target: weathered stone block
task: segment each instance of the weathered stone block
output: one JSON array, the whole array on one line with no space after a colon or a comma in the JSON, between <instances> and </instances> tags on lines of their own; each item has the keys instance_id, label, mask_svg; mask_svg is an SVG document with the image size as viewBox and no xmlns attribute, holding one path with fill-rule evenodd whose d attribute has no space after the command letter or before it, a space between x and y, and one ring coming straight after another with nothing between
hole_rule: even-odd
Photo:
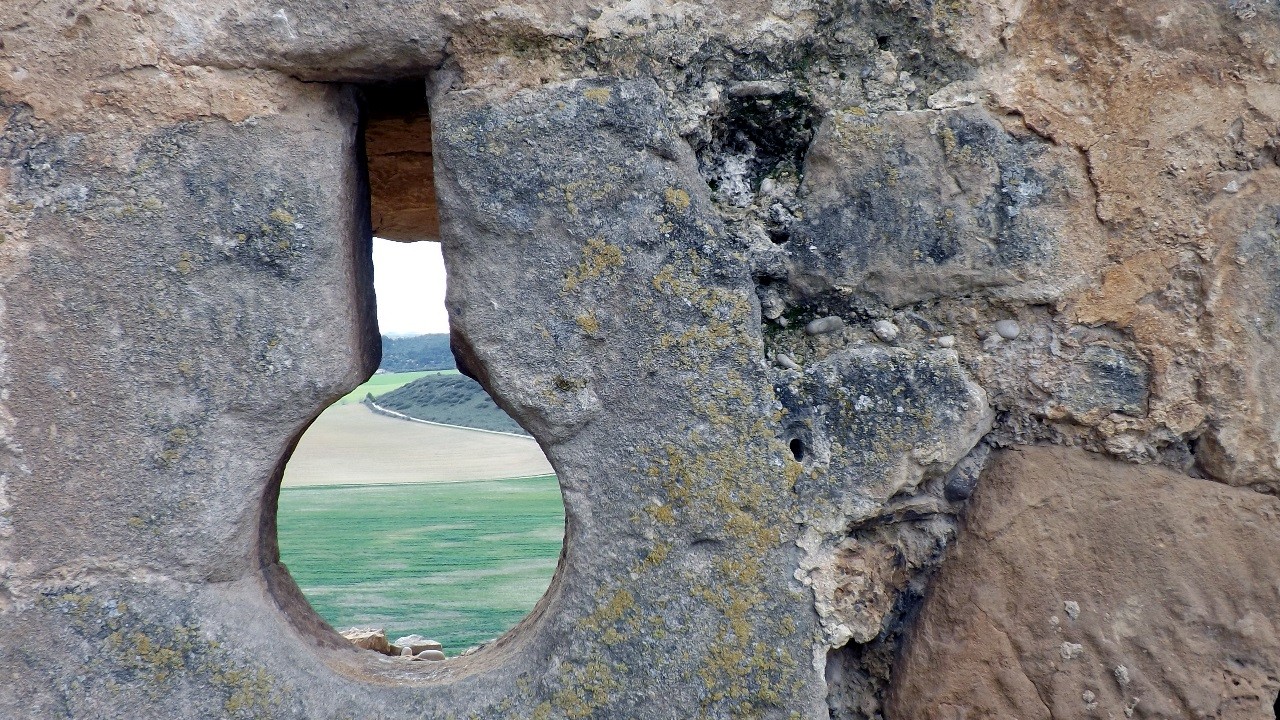
<instances>
[{"instance_id":1,"label":"weathered stone block","mask_svg":"<svg viewBox=\"0 0 1280 720\"><path fill-rule=\"evenodd\" d=\"M1070 190L1084 184L1074 160L1033 135L1013 136L982 107L972 106L957 109L871 115L859 107L838 109L822 124L807 155L801 192L804 219L795 225L788 251L792 259L791 283L803 297L831 290L855 293L894 307L934 298L992 288L1023 297L1043 292L1049 269L1060 269L1052 284L1070 284L1078 268L1061 267L1061 230L1070 214L1088 210L1072 200Z\"/></svg>"}]
</instances>

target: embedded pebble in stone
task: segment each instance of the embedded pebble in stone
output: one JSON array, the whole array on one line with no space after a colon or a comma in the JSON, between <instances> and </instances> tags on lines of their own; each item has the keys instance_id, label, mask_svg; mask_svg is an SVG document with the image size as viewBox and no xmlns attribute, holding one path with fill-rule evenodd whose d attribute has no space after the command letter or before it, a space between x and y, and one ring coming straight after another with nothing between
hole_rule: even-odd
<instances>
[{"instance_id":1,"label":"embedded pebble in stone","mask_svg":"<svg viewBox=\"0 0 1280 720\"><path fill-rule=\"evenodd\" d=\"M1083 652L1083 646L1079 644L1067 642L1063 642L1060 649L1060 654L1063 660L1070 660L1079 657Z\"/></svg>"},{"instance_id":2,"label":"embedded pebble in stone","mask_svg":"<svg viewBox=\"0 0 1280 720\"><path fill-rule=\"evenodd\" d=\"M801 368L799 364L789 355L785 353L777 353L775 356L775 363L781 367L792 370L800 370Z\"/></svg>"},{"instance_id":3,"label":"embedded pebble in stone","mask_svg":"<svg viewBox=\"0 0 1280 720\"><path fill-rule=\"evenodd\" d=\"M943 477L944 497L950 502L959 502L968 499L973 493L990 452L990 447L984 443L980 443L963 458Z\"/></svg>"},{"instance_id":4,"label":"embedded pebble in stone","mask_svg":"<svg viewBox=\"0 0 1280 720\"><path fill-rule=\"evenodd\" d=\"M954 347L956 341L954 336L950 335L948 335L937 338L937 345L942 348L950 348Z\"/></svg>"},{"instance_id":5,"label":"embedded pebble in stone","mask_svg":"<svg viewBox=\"0 0 1280 720\"><path fill-rule=\"evenodd\" d=\"M414 660L437 661L442 661L446 659L445 654L439 650L425 650L414 656Z\"/></svg>"},{"instance_id":6,"label":"embedded pebble in stone","mask_svg":"<svg viewBox=\"0 0 1280 720\"><path fill-rule=\"evenodd\" d=\"M996 333L1006 340L1012 340L1018 337L1020 333L1020 326L1015 320L1009 319L1006 319L995 322L994 327Z\"/></svg>"},{"instance_id":7,"label":"embedded pebble in stone","mask_svg":"<svg viewBox=\"0 0 1280 720\"><path fill-rule=\"evenodd\" d=\"M1075 620L1077 619L1080 613L1080 607L1078 602L1068 600L1070 601L1064 601L1064 609L1070 619Z\"/></svg>"},{"instance_id":8,"label":"embedded pebble in stone","mask_svg":"<svg viewBox=\"0 0 1280 720\"><path fill-rule=\"evenodd\" d=\"M805 332L810 335L817 335L839 331L844 328L844 322L839 316L828 316L810 321L805 327Z\"/></svg>"},{"instance_id":9,"label":"embedded pebble in stone","mask_svg":"<svg viewBox=\"0 0 1280 720\"><path fill-rule=\"evenodd\" d=\"M948 474L944 481L944 497L950 502L960 502L968 499L974 493L979 477L977 472L968 472L964 469L957 468Z\"/></svg>"},{"instance_id":10,"label":"embedded pebble in stone","mask_svg":"<svg viewBox=\"0 0 1280 720\"><path fill-rule=\"evenodd\" d=\"M760 193L767 195L772 193L776 188L776 182L771 178L765 178L760 185Z\"/></svg>"},{"instance_id":11,"label":"embedded pebble in stone","mask_svg":"<svg viewBox=\"0 0 1280 720\"><path fill-rule=\"evenodd\" d=\"M885 342L892 342L899 336L899 328L892 322L885 320L876 320L872 328L876 336L881 340Z\"/></svg>"},{"instance_id":12,"label":"embedded pebble in stone","mask_svg":"<svg viewBox=\"0 0 1280 720\"><path fill-rule=\"evenodd\" d=\"M1120 665L1114 669L1114 675L1117 681L1122 687L1126 687L1130 682L1130 676L1126 666Z\"/></svg>"},{"instance_id":13,"label":"embedded pebble in stone","mask_svg":"<svg viewBox=\"0 0 1280 720\"><path fill-rule=\"evenodd\" d=\"M759 80L738 82L729 86L728 93L732 98L772 96L783 94L789 89L786 83L779 81L763 81Z\"/></svg>"}]
</instances>

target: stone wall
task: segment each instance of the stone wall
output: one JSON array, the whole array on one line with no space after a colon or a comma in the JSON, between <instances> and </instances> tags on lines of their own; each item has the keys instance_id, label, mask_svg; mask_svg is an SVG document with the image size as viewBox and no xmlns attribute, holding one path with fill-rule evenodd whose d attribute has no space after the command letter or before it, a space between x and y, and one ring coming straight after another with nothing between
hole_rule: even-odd
<instances>
[{"instance_id":1,"label":"stone wall","mask_svg":"<svg viewBox=\"0 0 1280 720\"><path fill-rule=\"evenodd\" d=\"M187 0L9 0L0 9L0 646L0 717L538 718L1274 717L1280 676L1276 547L1280 542L1277 325L1280 276L1280 10L1274 2L925 0L552 3ZM282 465L307 422L377 365L368 239L374 227L401 240L440 236L449 273L449 310L457 359L540 443L559 474L567 509L565 548L552 588L522 625L477 655L414 665L351 648L308 608L275 551L274 514Z\"/></svg>"}]
</instances>

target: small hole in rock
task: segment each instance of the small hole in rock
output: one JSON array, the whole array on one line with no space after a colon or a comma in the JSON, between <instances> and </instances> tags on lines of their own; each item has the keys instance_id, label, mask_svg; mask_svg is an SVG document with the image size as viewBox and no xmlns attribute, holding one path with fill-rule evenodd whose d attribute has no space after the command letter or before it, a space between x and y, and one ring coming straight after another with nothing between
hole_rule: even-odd
<instances>
[{"instance_id":1,"label":"small hole in rock","mask_svg":"<svg viewBox=\"0 0 1280 720\"><path fill-rule=\"evenodd\" d=\"M789 447L794 459L798 462L803 460L804 456L804 443L798 438L794 438L789 443Z\"/></svg>"},{"instance_id":2,"label":"small hole in rock","mask_svg":"<svg viewBox=\"0 0 1280 720\"><path fill-rule=\"evenodd\" d=\"M881 50L888 50L890 45L890 37L886 35L882 35L877 37L877 44Z\"/></svg>"},{"instance_id":3,"label":"small hole in rock","mask_svg":"<svg viewBox=\"0 0 1280 720\"><path fill-rule=\"evenodd\" d=\"M790 240L790 231L783 229L770 229L768 232L770 239L774 244L784 244Z\"/></svg>"}]
</instances>

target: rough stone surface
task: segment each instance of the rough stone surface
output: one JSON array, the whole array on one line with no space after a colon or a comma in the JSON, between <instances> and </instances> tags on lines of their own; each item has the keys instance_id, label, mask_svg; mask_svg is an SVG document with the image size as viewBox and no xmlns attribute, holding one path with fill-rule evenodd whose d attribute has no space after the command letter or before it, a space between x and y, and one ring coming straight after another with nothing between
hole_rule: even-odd
<instances>
[{"instance_id":1,"label":"rough stone surface","mask_svg":"<svg viewBox=\"0 0 1280 720\"><path fill-rule=\"evenodd\" d=\"M972 694L948 680L955 704L1043 712L1044 663L1096 663L1066 691L1086 712L1174 714L1218 698L1229 676L1262 698L1274 688L1274 638L1262 620L1231 617L1275 590L1265 536L1280 491L1280 6L1260 1L390 2L389 0L11 0L0 5L0 717L344 718L363 715L535 718L884 718L886 696L924 717L938 711L929 678L914 669L948 648L911 618L970 586L946 558L971 495L981 504L974 521L1004 515L985 498L981 469L992 448L1053 444L1061 477L1106 458L1111 474L1070 496L1074 504L1042 503L1028 512L1051 528L1103 517L1122 504L1130 527L1102 527L1090 569L1063 553L1034 558L1047 579L1036 591L1071 585L1058 627L1008 608L987 609L1009 626L982 647L989 659L1012 647L1041 662L1025 673L1007 663L976 679ZM449 308L457 358L539 442L558 471L568 511L565 548L552 588L515 631L460 659L407 662L355 649L313 613L278 561L273 520L282 463L311 417L366 377L378 362L368 238L374 226L403 240L439 233L450 277ZM1150 567L1190 567L1200 595L1175 583L1169 602L1194 619L1176 631L1119 585L1139 557ZM1159 533L1183 537L1195 520L1153 500L1174 492L1246 556L1189 561ZM1069 623L1113 615L1093 636L1064 634ZM1179 663L1240 655L1212 672L1182 672ZM1017 598L1015 573L984 590ZM872 329L881 320L899 329L891 346ZM1195 620L1221 624L1218 635L1190 629Z\"/></svg>"},{"instance_id":2,"label":"rough stone surface","mask_svg":"<svg viewBox=\"0 0 1280 720\"><path fill-rule=\"evenodd\" d=\"M979 288L1005 288L1000 294L1029 298L1048 292L1044 280L1059 287L1072 284L1083 267L1071 255L1096 252L1096 248L1073 242L1062 248L1061 233L1084 221L1074 212L1087 185L1077 159L1068 151L1046 143L1024 130L1014 137L986 110L972 106L950 110L872 115L860 107L837 109L819 130L807 156L801 193L804 219L795 226L792 283L805 295L834 288L895 307ZM1065 260L1072 264L1053 273L1049 267Z\"/></svg>"},{"instance_id":3,"label":"rough stone surface","mask_svg":"<svg viewBox=\"0 0 1280 720\"><path fill-rule=\"evenodd\" d=\"M1280 501L1220 485L1211 485L1162 469L1082 457L1077 451L1039 447L1005 450L993 456L971 502L965 525L907 637L890 698L888 717L922 719L972 717L1065 718L1134 717L1271 719L1280 689L1280 552Z\"/></svg>"}]
</instances>

